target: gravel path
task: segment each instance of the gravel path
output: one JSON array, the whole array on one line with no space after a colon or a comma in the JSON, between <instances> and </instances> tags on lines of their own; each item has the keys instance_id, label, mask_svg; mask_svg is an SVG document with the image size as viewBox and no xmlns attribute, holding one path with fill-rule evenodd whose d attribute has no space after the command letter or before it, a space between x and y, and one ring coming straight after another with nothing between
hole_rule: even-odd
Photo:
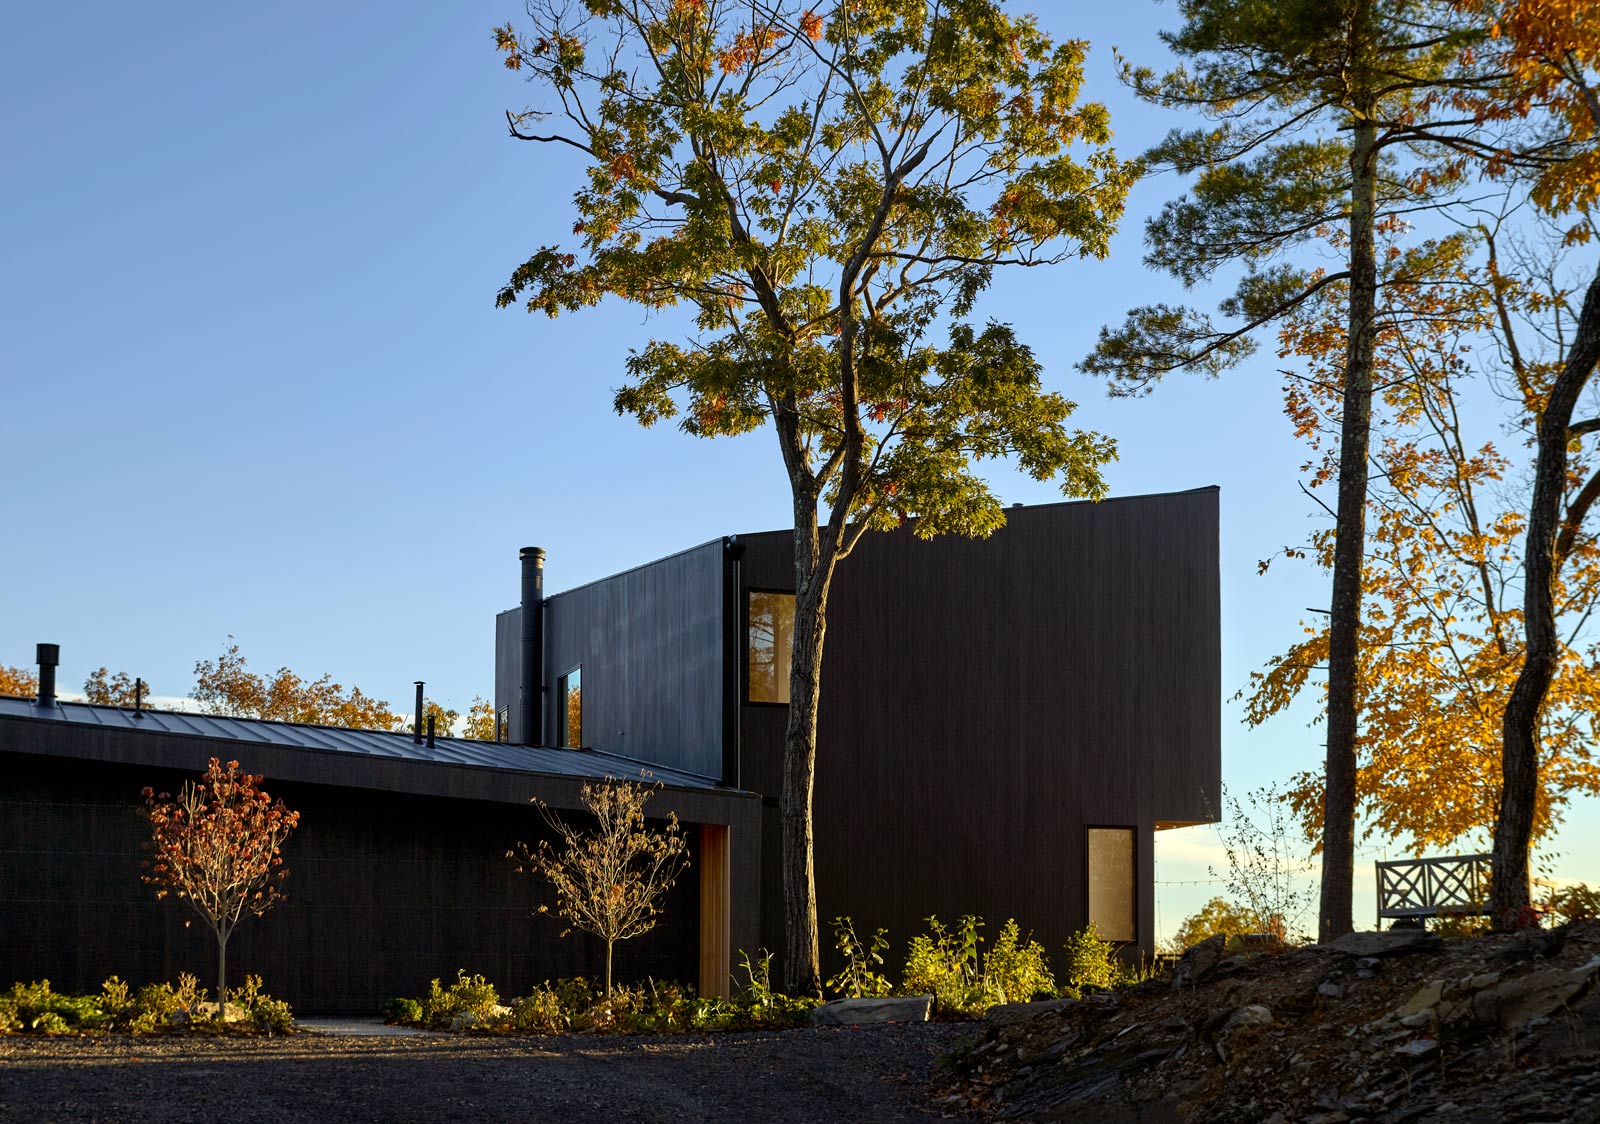
<instances>
[{"instance_id":1,"label":"gravel path","mask_svg":"<svg viewBox=\"0 0 1600 1124\"><path fill-rule=\"evenodd\" d=\"M271 1040L96 1037L65 1039L0 1038L0 1123L106 1122L269 1124L386 1121L433 1124L552 1120L560 1124L643 1124L647 1122L892 1122L936 1120L944 1116L926 1093L930 1068L937 1055L971 1035L970 1026L932 1023L669 1038L575 1037L550 1038L378 1037L305 1034Z\"/></svg>"}]
</instances>

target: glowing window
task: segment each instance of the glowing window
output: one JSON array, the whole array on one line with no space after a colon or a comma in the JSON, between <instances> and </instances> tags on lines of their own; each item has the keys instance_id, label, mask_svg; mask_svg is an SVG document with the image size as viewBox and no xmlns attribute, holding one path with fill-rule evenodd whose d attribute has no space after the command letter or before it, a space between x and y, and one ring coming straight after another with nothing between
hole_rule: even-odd
<instances>
[{"instance_id":1,"label":"glowing window","mask_svg":"<svg viewBox=\"0 0 1600 1124\"><path fill-rule=\"evenodd\" d=\"M1102 938L1114 942L1131 942L1136 940L1135 912L1136 874L1134 831L1130 828L1112 828L1090 827L1087 832L1088 880L1088 916Z\"/></svg>"},{"instance_id":2,"label":"glowing window","mask_svg":"<svg viewBox=\"0 0 1600 1124\"><path fill-rule=\"evenodd\" d=\"M752 591L748 595L747 648L748 702L787 704L790 700L789 684L794 627L795 597L789 593Z\"/></svg>"}]
</instances>

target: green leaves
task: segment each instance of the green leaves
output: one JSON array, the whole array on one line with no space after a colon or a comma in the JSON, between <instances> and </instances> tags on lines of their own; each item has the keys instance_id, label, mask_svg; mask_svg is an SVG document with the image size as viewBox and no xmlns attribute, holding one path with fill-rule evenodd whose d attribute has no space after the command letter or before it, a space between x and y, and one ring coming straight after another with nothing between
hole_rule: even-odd
<instances>
[{"instance_id":1,"label":"green leaves","mask_svg":"<svg viewBox=\"0 0 1600 1124\"><path fill-rule=\"evenodd\" d=\"M574 194L574 246L543 246L518 267L496 299L554 316L615 296L654 309L686 305L694 326L687 339L649 341L631 354L613 405L646 426L670 419L697 436L736 435L775 422L797 490L837 501L840 519L881 526L920 516L919 532L988 533L1004 512L971 468L979 459L1012 458L1037 479L1060 479L1068 494L1098 496L1105 490L1098 468L1115 455L1111 441L1066 427L1073 404L1042 390L1037 364L1007 326L965 324L996 267L1049 265L1073 256L1103 256L1141 165L1115 156L1105 107L1080 103L1086 42L1053 42L1031 18L1012 16L993 0L879 0L814 9L795 4L667 0L638 4L592 3L586 14L537 8L530 30L497 29L496 46L547 96L556 133L512 132L583 157L583 186Z\"/></svg>"}]
</instances>

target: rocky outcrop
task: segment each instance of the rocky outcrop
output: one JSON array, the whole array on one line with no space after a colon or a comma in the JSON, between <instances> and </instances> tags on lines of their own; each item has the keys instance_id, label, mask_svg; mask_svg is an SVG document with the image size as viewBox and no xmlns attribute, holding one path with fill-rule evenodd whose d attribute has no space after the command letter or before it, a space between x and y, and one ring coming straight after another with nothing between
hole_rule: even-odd
<instances>
[{"instance_id":1,"label":"rocky outcrop","mask_svg":"<svg viewBox=\"0 0 1600 1124\"><path fill-rule=\"evenodd\" d=\"M1362 934L1320 946L1267 955L1206 941L1179 961L1171 981L1153 980L1119 993L1094 995L1025 1015L1002 1013L949 1062L942 1103L953 1108L974 1108L1003 1119L1135 1122L1181 1119L1196 1124L1259 1120L1268 1124L1457 1124L1460 1120L1600 1122L1600 923L1584 922L1565 930L1443 941L1428 933Z\"/></svg>"}]
</instances>

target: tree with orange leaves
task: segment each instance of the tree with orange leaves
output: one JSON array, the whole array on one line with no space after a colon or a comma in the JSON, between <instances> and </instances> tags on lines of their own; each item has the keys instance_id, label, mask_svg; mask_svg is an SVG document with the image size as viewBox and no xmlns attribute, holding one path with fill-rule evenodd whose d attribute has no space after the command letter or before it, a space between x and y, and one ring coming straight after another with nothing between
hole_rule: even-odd
<instances>
[{"instance_id":1,"label":"tree with orange leaves","mask_svg":"<svg viewBox=\"0 0 1600 1124\"><path fill-rule=\"evenodd\" d=\"M1525 517L1501 487L1515 465L1491 441L1474 441L1461 420L1467 385L1487 374L1503 374L1513 423L1524 429L1536 418L1554 370L1533 342L1535 325L1559 339L1572 321L1564 292L1533 289L1531 268L1516 282L1499 271L1499 260L1469 262L1474 246L1462 239L1423 248L1434 259L1425 271L1394 254L1379 311L1388 327L1375 354L1373 483L1368 493L1369 544L1364 560L1358 699L1362 724L1355 789L1367 830L1421 852L1491 828L1501 793L1501 728L1506 703L1524 658L1519 596ZM1564 642L1540 729L1545 754L1535 801L1534 836L1549 833L1574 794L1600 794L1600 770L1591 748L1600 732L1600 650L1584 627L1600 596L1600 545L1575 530L1564 551L1554 593ZM1294 316L1280 330L1280 357L1295 362L1286 372L1285 410L1314 453L1306 466L1312 494L1336 473L1342 334L1337 318L1321 311ZM1328 626L1304 625L1306 637L1253 676L1246 703L1246 720L1255 725L1286 709L1327 661ZM1319 773L1301 773L1287 795L1311 838L1320 834L1324 781ZM1578 454L1571 466L1564 503L1579 518L1595 498L1593 455ZM1331 565L1331 529L1313 534L1308 552L1324 567Z\"/></svg>"},{"instance_id":2,"label":"tree with orange leaves","mask_svg":"<svg viewBox=\"0 0 1600 1124\"><path fill-rule=\"evenodd\" d=\"M171 895L186 903L208 924L218 944L217 997L220 1013L226 1013L227 943L237 925L247 916L261 916L284 897L280 888L289 871L282 864L281 849L300 817L259 787L262 778L241 772L237 760L224 766L213 757L200 783L187 782L176 797L147 787L143 790L152 836L144 881L157 887L157 899Z\"/></svg>"},{"instance_id":3,"label":"tree with orange leaves","mask_svg":"<svg viewBox=\"0 0 1600 1124\"><path fill-rule=\"evenodd\" d=\"M1542 717L1561 666L1562 642L1557 615L1563 549L1575 524L1572 511L1562 511L1572 476L1570 457L1585 436L1600 431L1600 417L1573 422L1573 414L1600 360L1600 271L1595 270L1556 375L1540 405L1536 430L1538 450L1524 552L1524 618L1527 654L1505 710L1502 732L1502 784L1494 838L1494 870L1490 907L1498 927L1528 925L1533 919L1529 853L1539 819ZM1589 243L1594 234L1593 208L1600 199L1600 22L1588 0L1459 0L1463 9L1484 15L1489 22L1498 64L1518 81L1508 92L1490 91L1474 102L1480 120L1524 122L1529 142L1506 151L1497 171L1529 174L1532 200L1543 213L1572 224L1566 233L1569 244Z\"/></svg>"},{"instance_id":4,"label":"tree with orange leaves","mask_svg":"<svg viewBox=\"0 0 1600 1124\"><path fill-rule=\"evenodd\" d=\"M16 667L0 664L0 695L20 697L32 697L37 694L38 687L37 674L24 667Z\"/></svg>"}]
</instances>

